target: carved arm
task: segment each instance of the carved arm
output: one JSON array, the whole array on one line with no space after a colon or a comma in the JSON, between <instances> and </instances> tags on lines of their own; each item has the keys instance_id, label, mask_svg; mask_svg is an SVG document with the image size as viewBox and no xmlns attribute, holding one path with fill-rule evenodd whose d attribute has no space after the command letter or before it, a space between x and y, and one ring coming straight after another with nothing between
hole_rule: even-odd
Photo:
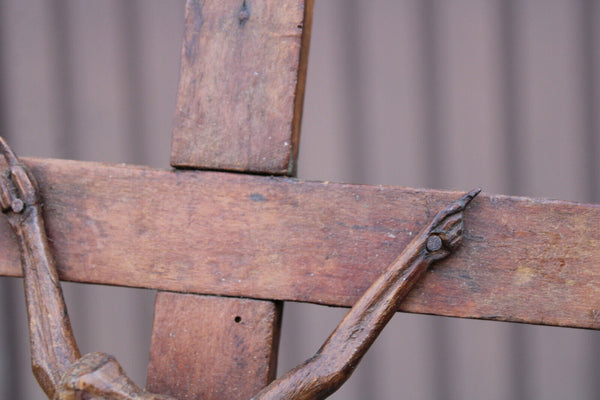
<instances>
[{"instance_id":1,"label":"carved arm","mask_svg":"<svg viewBox=\"0 0 600 400\"><path fill-rule=\"evenodd\" d=\"M167 397L149 394L138 387L128 378L114 358L102 353L87 354L82 359L73 334L54 261L49 249L41 209L41 204L35 179L26 166L22 165L4 140L0 137L0 151L6 160L8 167L0 177L0 206L16 236L20 247L23 272L30 339L30 348L33 374L49 399L61 400L90 399L109 399L120 400L131 399L148 400L167 399Z\"/></svg>"},{"instance_id":2,"label":"carved arm","mask_svg":"<svg viewBox=\"0 0 600 400\"><path fill-rule=\"evenodd\" d=\"M324 399L337 390L350 376L368 349L394 314L400 302L432 263L448 256L461 243L463 224L463 210L481 190L476 189L440 211L431 223L421 231L399 256L369 288L352 308L315 355L273 382L255 396L252 400L276 400L280 399L311 400Z\"/></svg>"}]
</instances>

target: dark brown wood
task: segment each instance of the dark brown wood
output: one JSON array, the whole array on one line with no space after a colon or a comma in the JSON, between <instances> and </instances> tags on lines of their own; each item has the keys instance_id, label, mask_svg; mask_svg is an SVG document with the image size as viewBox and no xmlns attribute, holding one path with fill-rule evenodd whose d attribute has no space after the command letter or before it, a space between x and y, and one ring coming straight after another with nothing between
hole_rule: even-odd
<instances>
[{"instance_id":1,"label":"dark brown wood","mask_svg":"<svg viewBox=\"0 0 600 400\"><path fill-rule=\"evenodd\" d=\"M127 377L125 372L113 356L99 352L93 352L85 355L75 362L70 369L64 376L61 381L60 391L57 398L51 398L55 400L103 399L116 400L176 400L171 397L149 393L143 390Z\"/></svg>"},{"instance_id":2,"label":"dark brown wood","mask_svg":"<svg viewBox=\"0 0 600 400\"><path fill-rule=\"evenodd\" d=\"M148 389L153 392L167 394L182 399L227 400L247 400L274 379L276 371L277 351L279 335L281 303L244 299L235 299L212 296L187 295L161 292L157 295L148 376Z\"/></svg>"},{"instance_id":3,"label":"dark brown wood","mask_svg":"<svg viewBox=\"0 0 600 400\"><path fill-rule=\"evenodd\" d=\"M173 133L171 162L173 166L257 172L275 174L289 174L294 170L301 115L312 16L313 0L244 0L208 1L188 0L186 4L186 21L182 51L180 80Z\"/></svg>"},{"instance_id":4,"label":"dark brown wood","mask_svg":"<svg viewBox=\"0 0 600 400\"><path fill-rule=\"evenodd\" d=\"M44 216L62 280L154 288L165 290L351 306L428 220L433 213L459 194L450 192L374 186L305 182L289 179L214 172L182 171L174 172L82 162L26 159L38 179L44 202ZM600 296L600 272L597 267L600 256L600 206L512 197L479 195L466 213L464 245L450 260L441 262L409 296L399 310L422 313L591 328L600 328L600 308L595 300ZM17 247L4 222L0 226L0 275L20 276Z\"/></svg>"}]
</instances>

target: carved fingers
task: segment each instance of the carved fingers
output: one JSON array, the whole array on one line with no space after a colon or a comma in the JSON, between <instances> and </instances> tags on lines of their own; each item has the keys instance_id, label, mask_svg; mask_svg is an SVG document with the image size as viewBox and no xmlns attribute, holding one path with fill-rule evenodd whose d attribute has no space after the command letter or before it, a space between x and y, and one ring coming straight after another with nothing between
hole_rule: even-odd
<instances>
[{"instance_id":1,"label":"carved fingers","mask_svg":"<svg viewBox=\"0 0 600 400\"><path fill-rule=\"evenodd\" d=\"M463 226L463 212L469 203L480 193L481 189L478 188L471 191L458 200L452 203L440 211L434 219L430 226L429 233L426 244L426 250L436 258L434 259L440 259L445 257L458 247L462 240Z\"/></svg>"},{"instance_id":2,"label":"carved fingers","mask_svg":"<svg viewBox=\"0 0 600 400\"><path fill-rule=\"evenodd\" d=\"M110 355L99 352L93 352L85 355L74 363L70 370L62 378L56 400L73 400L81 398L90 399L131 400L176 400L171 397L153 394L147 392L136 385L133 381L129 379L116 359Z\"/></svg>"},{"instance_id":3,"label":"carved fingers","mask_svg":"<svg viewBox=\"0 0 600 400\"><path fill-rule=\"evenodd\" d=\"M9 220L14 216L23 213L27 207L33 206L38 204L38 196L37 185L33 176L29 171L27 167L20 162L14 153L6 143L0 136L0 152L5 159L8 167L0 176L0 206L3 212L8 216Z\"/></svg>"}]
</instances>

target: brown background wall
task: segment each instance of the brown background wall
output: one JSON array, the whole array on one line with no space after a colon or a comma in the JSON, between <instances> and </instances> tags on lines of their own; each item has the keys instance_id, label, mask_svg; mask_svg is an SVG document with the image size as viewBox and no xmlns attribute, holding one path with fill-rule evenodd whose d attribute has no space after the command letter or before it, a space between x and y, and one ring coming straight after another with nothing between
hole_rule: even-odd
<instances>
[{"instance_id":1,"label":"brown background wall","mask_svg":"<svg viewBox=\"0 0 600 400\"><path fill-rule=\"evenodd\" d=\"M459 189L481 186L488 192L600 202L600 3L592 0L455 0L440 2L429 0L317 0L300 155L299 177L309 179ZM178 72L179 49L183 23L183 0L0 0L0 131L21 155L146 164L168 169L170 130ZM333 399L600 399L600 337L598 332L397 314L349 382ZM66 284L66 296L82 351L100 350L115 354L137 381L143 383L147 361L154 293L147 291ZM0 278L0 399L43 399L29 371L24 303L20 281ZM344 310L286 303L280 365L282 372L312 354L344 314Z\"/></svg>"}]
</instances>

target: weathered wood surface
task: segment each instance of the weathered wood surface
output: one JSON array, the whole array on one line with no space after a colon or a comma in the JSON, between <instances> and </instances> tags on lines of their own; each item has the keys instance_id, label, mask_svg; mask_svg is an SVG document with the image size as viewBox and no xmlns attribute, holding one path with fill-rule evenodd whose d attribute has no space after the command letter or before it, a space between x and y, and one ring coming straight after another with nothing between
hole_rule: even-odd
<instances>
[{"instance_id":1,"label":"weathered wood surface","mask_svg":"<svg viewBox=\"0 0 600 400\"><path fill-rule=\"evenodd\" d=\"M293 174L295 169L306 72L313 4L312 0L261 1L247 0L207 1L187 0L179 89L172 138L171 164L176 167L201 168L277 174ZM281 307L271 301L251 301L229 298L207 298L177 294L159 293L155 309L152 355L147 384L150 389L187 398L220 399L248 399L275 378ZM194 308L208 304L196 319L183 310L181 318L173 317L169 311ZM232 320L223 316L232 312L257 318L249 318L232 330ZM210 268L215 269L228 265L226 260L212 259ZM176 330L174 336L163 340L163 332ZM198 343L196 337L205 337L209 339ZM262 327L261 332L254 332L257 326ZM170 368L171 362L181 368ZM177 320L176 326L170 318Z\"/></svg>"},{"instance_id":2,"label":"weathered wood surface","mask_svg":"<svg viewBox=\"0 0 600 400\"><path fill-rule=\"evenodd\" d=\"M30 343L32 370L39 384L49 399L102 398L121 399L170 400L163 396L155 396L144 391L128 378L114 357L103 353L89 353L82 357L75 340L65 304L56 266L48 245L45 226L42 216L41 200L37 183L30 170L20 162L2 138L0 138L0 152L8 165L0 177L0 208L19 243L24 282Z\"/></svg>"},{"instance_id":3,"label":"weathered wood surface","mask_svg":"<svg viewBox=\"0 0 600 400\"><path fill-rule=\"evenodd\" d=\"M419 230L446 203L459 197L458 193L375 186L304 182L291 179L211 172L183 171L175 172L101 164L53 160L25 159L40 182L49 237L54 248L62 280L155 288L164 290L310 302L350 307ZM435 267L401 305L403 311L600 329L600 270L600 206L553 201L480 195L466 211L464 245L454 256ZM0 225L0 275L20 276L17 247L5 224Z\"/></svg>"},{"instance_id":4,"label":"weathered wood surface","mask_svg":"<svg viewBox=\"0 0 600 400\"><path fill-rule=\"evenodd\" d=\"M296 162L313 6L312 0L261 1L247 0L207 1L187 0L178 98L172 135L171 164L176 167L199 168L280 174L293 174ZM281 321L281 306L271 301L250 301L232 298L208 298L178 294L159 293L156 301L151 364L147 381L150 389L184 398L223 399L248 399L269 383L276 373L278 340ZM181 317L173 317L169 311L195 308L204 306L195 319L184 310ZM244 322L237 323L224 314L244 315ZM165 331L176 331L172 338L162 339ZM181 368L170 368L172 362ZM207 337L199 343L197 337ZM218 261L212 268L220 268Z\"/></svg>"},{"instance_id":5,"label":"weathered wood surface","mask_svg":"<svg viewBox=\"0 0 600 400\"><path fill-rule=\"evenodd\" d=\"M258 1L248 0L206 1L188 0L186 4L186 25L182 49L180 82L174 122L171 164L175 166L285 174L294 171L304 90L312 16L313 0Z\"/></svg>"},{"instance_id":6,"label":"weathered wood surface","mask_svg":"<svg viewBox=\"0 0 600 400\"><path fill-rule=\"evenodd\" d=\"M281 303L245 299L233 299L211 296L189 295L161 292L157 296L148 378L148 389L153 392L171 395L181 399L230 400L247 400L274 379L276 373L277 347L279 340Z\"/></svg>"},{"instance_id":7,"label":"weathered wood surface","mask_svg":"<svg viewBox=\"0 0 600 400\"><path fill-rule=\"evenodd\" d=\"M279 400L283 399L306 400L318 400L327 398L341 387L352 374L368 350L396 312L397 307L432 264L450 256L462 242L464 209L481 190L477 189L439 211L432 221L418 233L402 252L369 287L342 320L315 354L279 378L255 396L254 400Z\"/></svg>"},{"instance_id":8,"label":"weathered wood surface","mask_svg":"<svg viewBox=\"0 0 600 400\"><path fill-rule=\"evenodd\" d=\"M35 180L7 146L4 140L0 137L0 153L5 158L9 168L3 170L0 179L0 209L3 214L0 218L7 222L13 236L18 243L21 257L20 266L24 276L24 284L30 342L31 365L33 373L44 392L51 399L59 398L59 387L62 378L76 360L81 356L72 331L59 281L55 263L49 248L36 184Z\"/></svg>"}]
</instances>

